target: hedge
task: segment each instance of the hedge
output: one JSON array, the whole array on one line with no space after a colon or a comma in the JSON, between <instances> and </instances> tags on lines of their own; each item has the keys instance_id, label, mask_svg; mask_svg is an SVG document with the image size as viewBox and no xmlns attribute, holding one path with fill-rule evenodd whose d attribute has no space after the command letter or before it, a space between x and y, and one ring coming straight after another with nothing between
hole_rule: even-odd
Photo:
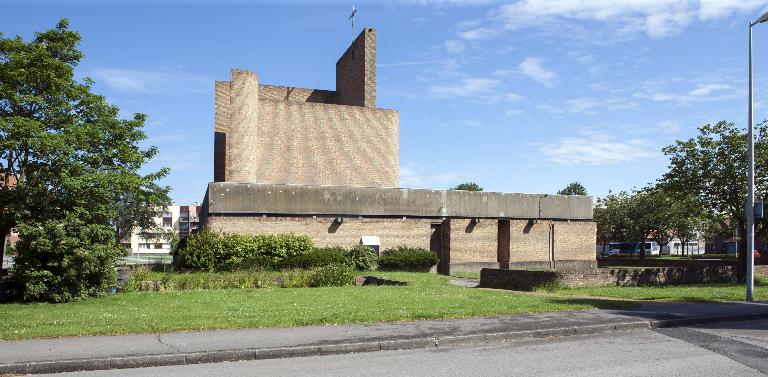
<instances>
[{"instance_id":1,"label":"hedge","mask_svg":"<svg viewBox=\"0 0 768 377\"><path fill-rule=\"evenodd\" d=\"M396 248L384 250L378 261L379 269L384 270L417 271L429 271L431 267L437 264L438 258L434 252L421 248L416 248L404 246L399 246Z\"/></svg>"}]
</instances>

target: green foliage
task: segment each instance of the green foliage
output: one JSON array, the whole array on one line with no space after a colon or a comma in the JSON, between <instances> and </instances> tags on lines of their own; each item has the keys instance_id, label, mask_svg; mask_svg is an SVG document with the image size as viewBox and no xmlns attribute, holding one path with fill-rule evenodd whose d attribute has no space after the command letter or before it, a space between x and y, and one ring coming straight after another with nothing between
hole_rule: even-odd
<instances>
[{"instance_id":1,"label":"green foliage","mask_svg":"<svg viewBox=\"0 0 768 377\"><path fill-rule=\"evenodd\" d=\"M273 281L275 272L259 271L254 270L231 272L219 272L215 273L209 272L179 273L154 273L146 269L136 269L123 287L123 292L133 292L142 290L142 282L156 282L157 286L144 287L144 290L177 291L188 290L240 289L253 288L263 288L276 286Z\"/></svg>"},{"instance_id":2,"label":"green foliage","mask_svg":"<svg viewBox=\"0 0 768 377\"><path fill-rule=\"evenodd\" d=\"M397 248L385 250L379 259L379 268L383 270L421 271L427 271L438 262L438 258L434 252L421 248L413 248L405 246L398 246Z\"/></svg>"},{"instance_id":3,"label":"green foliage","mask_svg":"<svg viewBox=\"0 0 768 377\"><path fill-rule=\"evenodd\" d=\"M177 251L177 256L174 263L179 266L199 270L212 270L216 266L217 260L217 256L222 255L222 236L218 233L213 232L208 229L204 229L187 238L187 243L185 248Z\"/></svg>"},{"instance_id":4,"label":"green foliage","mask_svg":"<svg viewBox=\"0 0 768 377\"><path fill-rule=\"evenodd\" d=\"M310 269L287 270L283 272L283 277L281 286L285 288L300 288L321 287L340 286L353 285L355 278L355 270L351 267L345 264L334 264Z\"/></svg>"},{"instance_id":5,"label":"green foliage","mask_svg":"<svg viewBox=\"0 0 768 377\"><path fill-rule=\"evenodd\" d=\"M471 182L466 182L458 185L454 187L450 188L450 190L456 190L475 191L483 191L483 188L478 185L477 183Z\"/></svg>"},{"instance_id":6,"label":"green foliage","mask_svg":"<svg viewBox=\"0 0 768 377\"><path fill-rule=\"evenodd\" d=\"M574 195L587 196L588 194L586 189L579 181L574 181L561 190L556 194L561 195Z\"/></svg>"},{"instance_id":7,"label":"green foliage","mask_svg":"<svg viewBox=\"0 0 768 377\"><path fill-rule=\"evenodd\" d=\"M348 251L348 257L349 265L359 271L369 271L377 269L378 259L378 255L368 246L358 244Z\"/></svg>"},{"instance_id":8,"label":"green foliage","mask_svg":"<svg viewBox=\"0 0 768 377\"><path fill-rule=\"evenodd\" d=\"M312 269L309 278L309 287L336 287L341 286L354 285L355 281L355 269L345 264L333 264L325 266L319 267Z\"/></svg>"},{"instance_id":9,"label":"green foliage","mask_svg":"<svg viewBox=\"0 0 768 377\"><path fill-rule=\"evenodd\" d=\"M15 248L17 254L15 261L14 278L24 301L36 301L63 302L102 295L116 285L116 273L113 266L118 256L122 255L122 249L115 243L113 230L107 226L85 223L76 219L67 219L62 221L49 221L29 225L23 224L19 226L20 239Z\"/></svg>"},{"instance_id":10,"label":"green foliage","mask_svg":"<svg viewBox=\"0 0 768 377\"><path fill-rule=\"evenodd\" d=\"M348 263L347 251L340 247L336 246L337 247L314 248L307 253L299 254L285 260L282 264L283 268L310 268L335 264L344 264Z\"/></svg>"},{"instance_id":11,"label":"green foliage","mask_svg":"<svg viewBox=\"0 0 768 377\"><path fill-rule=\"evenodd\" d=\"M288 234L262 235L220 234L204 229L188 238L186 248L178 250L177 264L182 267L199 270L234 270L252 268L279 269L290 263L305 263L299 260L300 256L311 253L313 249L313 244L310 238L302 235Z\"/></svg>"},{"instance_id":12,"label":"green foliage","mask_svg":"<svg viewBox=\"0 0 768 377\"><path fill-rule=\"evenodd\" d=\"M170 203L169 188L156 183L169 173L165 168L143 174L144 165L158 153L157 148L141 146L147 138L143 130L146 115L136 114L130 119L121 119L118 108L108 103L106 98L92 92L93 80L78 80L75 68L84 56L78 48L80 34L68 29L67 19L61 19L54 29L36 33L28 43L20 37L6 38L0 34L0 210L0 234L7 234L10 229L17 226L21 232L16 266L18 285L22 299L61 302L101 294L112 284L114 272L111 265L118 250L115 240L130 233L137 225L147 232L157 227L152 217Z\"/></svg>"}]
</instances>

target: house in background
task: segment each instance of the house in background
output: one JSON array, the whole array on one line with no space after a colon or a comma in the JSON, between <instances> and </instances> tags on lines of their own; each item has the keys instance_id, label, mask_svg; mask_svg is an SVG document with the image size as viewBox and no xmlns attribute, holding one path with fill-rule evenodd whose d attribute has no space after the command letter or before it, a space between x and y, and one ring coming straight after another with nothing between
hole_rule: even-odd
<instances>
[{"instance_id":1,"label":"house in background","mask_svg":"<svg viewBox=\"0 0 768 377\"><path fill-rule=\"evenodd\" d=\"M130 237L121 241L121 245L128 250L128 255L133 256L162 256L169 255L171 248L171 240L166 233L173 232L181 238L189 237L197 228L199 224L199 219L198 215L201 209L200 204L196 203L193 205L187 205L183 206L175 205L169 206L166 211L154 218L159 229L151 232L142 232L142 229L135 229Z\"/></svg>"}]
</instances>

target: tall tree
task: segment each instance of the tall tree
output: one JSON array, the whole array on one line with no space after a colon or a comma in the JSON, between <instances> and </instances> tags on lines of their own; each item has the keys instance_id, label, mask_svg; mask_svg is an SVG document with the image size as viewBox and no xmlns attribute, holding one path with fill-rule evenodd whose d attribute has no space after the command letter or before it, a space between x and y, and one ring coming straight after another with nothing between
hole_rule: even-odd
<instances>
[{"instance_id":1,"label":"tall tree","mask_svg":"<svg viewBox=\"0 0 768 377\"><path fill-rule=\"evenodd\" d=\"M579 181L574 181L561 190L556 193L559 195L574 195L587 196L588 194L586 189Z\"/></svg>"},{"instance_id":2,"label":"tall tree","mask_svg":"<svg viewBox=\"0 0 768 377\"><path fill-rule=\"evenodd\" d=\"M476 183L474 182L466 182L458 185L454 187L450 188L450 190L456 190L475 191L483 191L483 188Z\"/></svg>"},{"instance_id":3,"label":"tall tree","mask_svg":"<svg viewBox=\"0 0 768 377\"><path fill-rule=\"evenodd\" d=\"M739 277L744 278L746 271L746 252L753 252L746 249L746 219L744 215L744 205L747 193L747 140L746 131L737 127L732 123L722 121L714 125L707 124L699 128L699 134L694 138L678 141L673 145L667 147L662 150L670 159L669 171L662 178L673 191L684 197L689 196L698 199L707 212L709 217L714 219L723 218L728 219L735 228L740 238L739 249ZM756 127L755 157L756 169L755 183L757 193L765 193L768 186L768 144L766 140L766 125L764 121Z\"/></svg>"},{"instance_id":4,"label":"tall tree","mask_svg":"<svg viewBox=\"0 0 768 377\"><path fill-rule=\"evenodd\" d=\"M135 226L151 227L151 213L171 203L168 197L169 188L156 183L169 172L166 168L145 175L139 172L145 163L156 155L158 150L154 147L143 149L138 144L147 138L143 130L145 115L137 114L131 119L120 119L117 107L109 104L103 96L91 92L93 81L87 78L81 82L75 79L75 68L84 56L78 48L80 37L78 33L68 29L67 19L61 19L54 29L36 33L32 41L26 42L19 36L7 39L0 33L0 234L5 234L18 224L40 223L67 218L76 218L83 223L107 225L129 230Z\"/></svg>"},{"instance_id":5,"label":"tall tree","mask_svg":"<svg viewBox=\"0 0 768 377\"><path fill-rule=\"evenodd\" d=\"M598 238L603 244L603 250L609 241L628 241L628 237L630 222L629 202L630 198L629 194L625 192L614 193L610 193L603 198L598 198L594 210L594 217L597 227L597 234Z\"/></svg>"}]
</instances>

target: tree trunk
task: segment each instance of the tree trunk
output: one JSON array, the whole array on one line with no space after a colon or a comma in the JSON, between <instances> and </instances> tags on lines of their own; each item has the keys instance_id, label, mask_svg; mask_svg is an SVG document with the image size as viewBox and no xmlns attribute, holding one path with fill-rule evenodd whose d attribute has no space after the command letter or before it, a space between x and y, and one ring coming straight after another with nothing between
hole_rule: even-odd
<instances>
[{"instance_id":1,"label":"tree trunk","mask_svg":"<svg viewBox=\"0 0 768 377\"><path fill-rule=\"evenodd\" d=\"M640 251L639 258L641 263L645 261L645 243L643 240L640 244Z\"/></svg>"}]
</instances>

